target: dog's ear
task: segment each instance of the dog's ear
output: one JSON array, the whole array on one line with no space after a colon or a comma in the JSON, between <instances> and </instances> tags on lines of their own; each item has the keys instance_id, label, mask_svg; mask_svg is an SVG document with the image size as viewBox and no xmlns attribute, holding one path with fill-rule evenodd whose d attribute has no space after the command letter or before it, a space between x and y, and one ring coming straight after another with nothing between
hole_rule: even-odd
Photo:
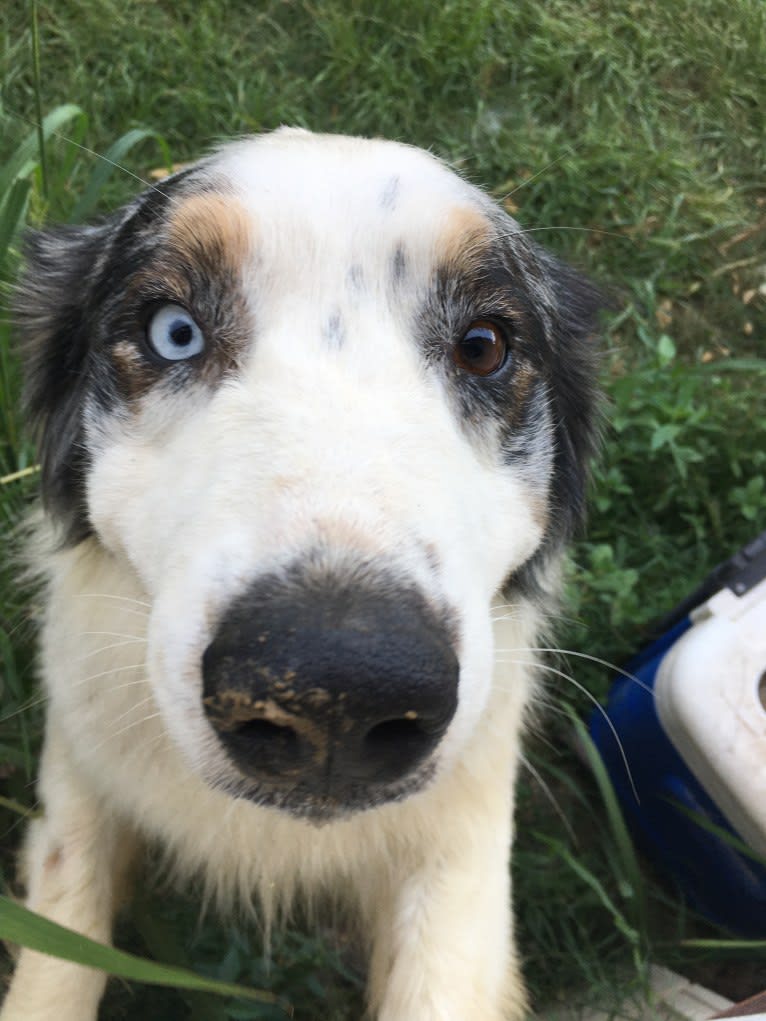
<instances>
[{"instance_id":1,"label":"dog's ear","mask_svg":"<svg viewBox=\"0 0 766 1021\"><path fill-rule=\"evenodd\" d=\"M534 244L531 248L538 295L542 300L546 320L544 353L549 405L552 414L555 444L548 521L542 544L531 558L505 583L506 594L518 589L547 601L553 594L548 564L571 538L584 518L591 459L597 449L601 430L601 394L598 383L600 356L599 336L601 313L615 307L615 301L569 265ZM558 588L557 575L554 575L554 589Z\"/></svg>"},{"instance_id":2,"label":"dog's ear","mask_svg":"<svg viewBox=\"0 0 766 1021\"><path fill-rule=\"evenodd\" d=\"M25 407L39 442L43 501L62 529L64 543L74 544L82 540L90 530L85 506L84 479L86 452L83 433L90 355L89 295L97 268L103 261L103 255L112 226L109 222L95 227L61 227L27 234L24 249L24 268L14 294L13 315L25 373Z\"/></svg>"},{"instance_id":3,"label":"dog's ear","mask_svg":"<svg viewBox=\"0 0 766 1021\"><path fill-rule=\"evenodd\" d=\"M569 265L542 249L537 249L537 256L547 279L547 291L553 297L552 335L550 341L554 355L550 371L550 383L556 433L556 458L553 496L555 511L564 525L562 538L568 538L583 516L589 472L588 464L598 444L600 415L600 392L598 386L600 355L599 337L601 313L615 306L613 301L599 288Z\"/></svg>"}]
</instances>

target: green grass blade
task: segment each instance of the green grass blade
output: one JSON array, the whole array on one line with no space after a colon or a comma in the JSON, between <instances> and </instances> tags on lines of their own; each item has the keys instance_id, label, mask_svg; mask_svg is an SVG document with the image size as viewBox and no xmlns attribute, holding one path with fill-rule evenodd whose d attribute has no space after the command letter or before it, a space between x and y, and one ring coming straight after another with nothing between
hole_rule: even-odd
<instances>
[{"instance_id":1,"label":"green grass blade","mask_svg":"<svg viewBox=\"0 0 766 1021\"><path fill-rule=\"evenodd\" d=\"M762 866L766 866L766 857L758 853L743 840L731 832L718 825L692 809L673 798L668 797L663 799L701 829L713 835L737 851L742 855Z\"/></svg>"},{"instance_id":2,"label":"green grass blade","mask_svg":"<svg viewBox=\"0 0 766 1021\"><path fill-rule=\"evenodd\" d=\"M0 206L0 274L5 267L9 248L21 225L25 221L29 195L31 188L31 181L27 178L17 178L12 184Z\"/></svg>"},{"instance_id":3,"label":"green grass blade","mask_svg":"<svg viewBox=\"0 0 766 1021\"><path fill-rule=\"evenodd\" d=\"M640 945L641 935L628 921L609 895L605 887L594 873L570 853L559 841L544 839L544 841L561 859L594 893L602 905L609 913L613 919L616 926L626 938L630 944L636 946Z\"/></svg>"},{"instance_id":4,"label":"green grass blade","mask_svg":"<svg viewBox=\"0 0 766 1021\"><path fill-rule=\"evenodd\" d=\"M135 897L131 906L131 920L150 955L156 960L161 960L175 967L190 969L191 962L183 940L170 924L158 913L152 897L142 892ZM185 990L182 994L189 1008L191 1021L228 1021L229 1014L223 1002L212 994L195 990Z\"/></svg>"},{"instance_id":5,"label":"green grass blade","mask_svg":"<svg viewBox=\"0 0 766 1021\"><path fill-rule=\"evenodd\" d=\"M128 152L139 143L149 138L159 140L157 133L148 129L134 129L123 134L104 154L98 154L97 162L81 197L72 211L69 221L77 222L87 218L92 214L104 185L116 169L122 169L121 164Z\"/></svg>"},{"instance_id":6,"label":"green grass blade","mask_svg":"<svg viewBox=\"0 0 766 1021\"><path fill-rule=\"evenodd\" d=\"M43 197L47 200L49 195L45 137L42 122L41 73L39 26L37 1L33 0L32 5L32 33L33 55L33 77L37 123L38 155L41 173Z\"/></svg>"},{"instance_id":7,"label":"green grass blade","mask_svg":"<svg viewBox=\"0 0 766 1021\"><path fill-rule=\"evenodd\" d=\"M8 798L4 796L0 796L0 807L6 809L29 819L40 817L41 812L29 808L14 799Z\"/></svg>"},{"instance_id":8,"label":"green grass blade","mask_svg":"<svg viewBox=\"0 0 766 1021\"><path fill-rule=\"evenodd\" d=\"M189 990L198 990L280 1006L287 1016L292 1016L292 1009L273 994L230 983L205 978L187 970L156 963L96 942L37 914L5 897L0 897L0 938L35 950L85 966L103 970L113 975L137 982Z\"/></svg>"},{"instance_id":9,"label":"green grass blade","mask_svg":"<svg viewBox=\"0 0 766 1021\"><path fill-rule=\"evenodd\" d=\"M706 939L688 939L681 941L681 946L689 948L704 949L730 950L735 951L743 950L748 951L766 951L766 940Z\"/></svg>"},{"instance_id":10,"label":"green grass blade","mask_svg":"<svg viewBox=\"0 0 766 1021\"><path fill-rule=\"evenodd\" d=\"M28 176L39 163L39 140L37 128L27 136L4 166L0 167L0 195L4 195L16 178ZM42 120L42 135L46 141L66 124L76 119L87 119L84 111L76 104L63 104L52 111Z\"/></svg>"},{"instance_id":11,"label":"green grass blade","mask_svg":"<svg viewBox=\"0 0 766 1021\"><path fill-rule=\"evenodd\" d=\"M570 707L569 713L579 744L596 781L607 815L619 858L618 878L623 880L622 887L626 884L630 891L630 897L635 909L635 923L642 934L647 934L647 913L641 867L612 785L600 755L585 726Z\"/></svg>"}]
</instances>

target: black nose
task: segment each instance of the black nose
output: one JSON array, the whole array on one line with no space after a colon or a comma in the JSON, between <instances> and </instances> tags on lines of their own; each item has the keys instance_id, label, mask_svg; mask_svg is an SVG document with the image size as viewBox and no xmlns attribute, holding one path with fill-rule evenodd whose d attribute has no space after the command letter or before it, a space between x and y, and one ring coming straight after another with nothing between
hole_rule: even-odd
<instances>
[{"instance_id":1,"label":"black nose","mask_svg":"<svg viewBox=\"0 0 766 1021\"><path fill-rule=\"evenodd\" d=\"M401 795L402 783L426 761L447 729L456 709L459 667L446 614L435 611L418 590L384 576L296 567L283 575L261 577L229 607L203 657L204 708L223 745L240 772L257 782L258 790L282 792L273 802L296 808L318 800L353 809Z\"/></svg>"}]
</instances>

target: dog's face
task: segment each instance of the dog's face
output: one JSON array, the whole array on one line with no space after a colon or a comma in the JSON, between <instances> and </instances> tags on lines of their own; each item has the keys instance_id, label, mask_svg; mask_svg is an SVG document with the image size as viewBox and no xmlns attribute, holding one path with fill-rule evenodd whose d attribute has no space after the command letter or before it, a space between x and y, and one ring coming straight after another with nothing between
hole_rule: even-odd
<instances>
[{"instance_id":1,"label":"dog's face","mask_svg":"<svg viewBox=\"0 0 766 1021\"><path fill-rule=\"evenodd\" d=\"M396 144L285 131L237 143L148 192L98 227L50 231L32 237L17 306L27 356L30 406L42 429L44 497L68 544L91 536L137 571L150 598L149 675L164 722L194 770L235 794L320 819L406 796L455 759L487 704L492 672L490 601L504 585L520 599L530 597L580 512L593 425L591 333L599 299L590 286L542 251L481 193L424 152Z\"/></svg>"}]
</instances>

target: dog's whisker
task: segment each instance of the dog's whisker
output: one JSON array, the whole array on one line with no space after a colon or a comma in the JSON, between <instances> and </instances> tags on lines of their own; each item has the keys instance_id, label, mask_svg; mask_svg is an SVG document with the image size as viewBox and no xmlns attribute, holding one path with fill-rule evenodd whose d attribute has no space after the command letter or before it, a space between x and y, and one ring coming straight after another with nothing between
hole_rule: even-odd
<instances>
[{"instance_id":1,"label":"dog's whisker","mask_svg":"<svg viewBox=\"0 0 766 1021\"><path fill-rule=\"evenodd\" d=\"M645 683L640 678L611 662L595 656L574 650L549 647L533 647L529 648L516 647L512 648L495 650L499 654L508 653L512 654L519 653L542 653L559 654L563 656L571 656L601 665L633 682L654 697L654 689Z\"/></svg>"},{"instance_id":2,"label":"dog's whisker","mask_svg":"<svg viewBox=\"0 0 766 1021\"><path fill-rule=\"evenodd\" d=\"M583 232L591 234L613 237L636 244L635 240L628 235L604 229L580 226L557 225L555 226L542 226L538 227L524 228L501 235L505 239L538 232L559 231L564 231Z\"/></svg>"},{"instance_id":3,"label":"dog's whisker","mask_svg":"<svg viewBox=\"0 0 766 1021\"><path fill-rule=\"evenodd\" d=\"M152 605L150 602L119 594L114 594L98 592L89 592L85 593L76 593L74 598L85 598L103 600L113 600L125 603L133 604L151 611Z\"/></svg>"},{"instance_id":4,"label":"dog's whisker","mask_svg":"<svg viewBox=\"0 0 766 1021\"><path fill-rule=\"evenodd\" d=\"M146 639L135 637L126 640L106 645L90 651L77 658L76 662L82 662L88 659L113 649L120 648L133 644L146 644Z\"/></svg>"},{"instance_id":5,"label":"dog's whisker","mask_svg":"<svg viewBox=\"0 0 766 1021\"><path fill-rule=\"evenodd\" d=\"M147 599L138 599L132 595L125 595L120 592L75 592L75 598L80 599L115 599L120 602L129 602L134 603L139 606L145 606L151 611L151 602Z\"/></svg>"},{"instance_id":6,"label":"dog's whisker","mask_svg":"<svg viewBox=\"0 0 766 1021\"><path fill-rule=\"evenodd\" d=\"M164 196L167 194L157 185L143 178L123 165L117 162L62 133L54 130L48 133L52 136L86 153L103 162L107 163L138 182L143 186ZM10 116L29 125L39 129L40 125L35 119L27 117L17 111L6 109L2 110L5 116Z\"/></svg>"},{"instance_id":7,"label":"dog's whisker","mask_svg":"<svg viewBox=\"0 0 766 1021\"><path fill-rule=\"evenodd\" d=\"M512 609L496 615L491 615L491 621L494 623L511 620L520 620L520 614Z\"/></svg>"},{"instance_id":8,"label":"dog's whisker","mask_svg":"<svg viewBox=\"0 0 766 1021\"><path fill-rule=\"evenodd\" d=\"M0 724L4 723L28 712L43 704L47 701L47 695L44 693L27 701L16 709L0 718Z\"/></svg>"},{"instance_id":9,"label":"dog's whisker","mask_svg":"<svg viewBox=\"0 0 766 1021\"><path fill-rule=\"evenodd\" d=\"M506 664L535 668L562 678L570 683L585 696L598 710L604 719L615 740L630 783L631 789L637 803L640 804L640 800L625 750L619 735L606 710L592 693L583 685L572 676L561 670L548 664L534 661L524 661L513 659L499 661Z\"/></svg>"},{"instance_id":10,"label":"dog's whisker","mask_svg":"<svg viewBox=\"0 0 766 1021\"><path fill-rule=\"evenodd\" d=\"M538 690L535 694L534 702L535 706L542 706L546 713L552 713L569 719L569 715L564 708L552 698L548 698ZM501 691L514 691L513 684L501 684L498 686ZM534 716L531 723L534 724Z\"/></svg>"},{"instance_id":11,"label":"dog's whisker","mask_svg":"<svg viewBox=\"0 0 766 1021\"><path fill-rule=\"evenodd\" d=\"M136 739L135 749L145 755L164 743L167 739L167 735L163 728L156 733L149 735L139 733ZM192 773L180 779L175 789L179 791L185 786L193 782L197 779ZM135 723L138 726L162 713L156 713L143 718ZM121 736L120 734L116 735L108 734L107 738L114 736Z\"/></svg>"},{"instance_id":12,"label":"dog's whisker","mask_svg":"<svg viewBox=\"0 0 766 1021\"><path fill-rule=\"evenodd\" d=\"M146 641L146 637L147 636L114 631L83 631L79 633L84 637L110 637L143 641Z\"/></svg>"},{"instance_id":13,"label":"dog's whisker","mask_svg":"<svg viewBox=\"0 0 766 1021\"><path fill-rule=\"evenodd\" d=\"M116 724L129 715L155 698L151 692L139 701L133 703L123 712L111 720L111 723Z\"/></svg>"},{"instance_id":14,"label":"dog's whisker","mask_svg":"<svg viewBox=\"0 0 766 1021\"><path fill-rule=\"evenodd\" d=\"M4 841L16 832L19 827L27 825L30 819L30 815L19 813L1 834L0 838ZM36 799L33 803L29 810L30 814L35 815L42 813L43 809L42 803ZM35 779L25 785L24 789L28 790L32 788L37 784Z\"/></svg>"},{"instance_id":15,"label":"dog's whisker","mask_svg":"<svg viewBox=\"0 0 766 1021\"><path fill-rule=\"evenodd\" d=\"M146 686L149 682L148 677L142 676L133 680L121 683L113 686L109 686L108 691L111 692L118 691L137 686Z\"/></svg>"},{"instance_id":16,"label":"dog's whisker","mask_svg":"<svg viewBox=\"0 0 766 1021\"><path fill-rule=\"evenodd\" d=\"M104 739L93 747L92 752L94 753L100 750L107 744L111 743L135 727L139 727L161 716L160 710L143 716L139 719L132 722L115 732L111 731L105 735Z\"/></svg>"},{"instance_id":17,"label":"dog's whisker","mask_svg":"<svg viewBox=\"0 0 766 1021\"><path fill-rule=\"evenodd\" d=\"M135 688L142 688L146 689L149 684L148 678L145 673L141 668L135 668L136 672L141 675L128 681L123 681L118 684L113 685L108 683L98 685L98 691L105 696L115 692ZM85 682L77 681L78 686Z\"/></svg>"},{"instance_id":18,"label":"dog's whisker","mask_svg":"<svg viewBox=\"0 0 766 1021\"><path fill-rule=\"evenodd\" d=\"M522 753L519 760L535 780L557 815L560 819L570 839L575 846L578 843L575 831L550 787L537 768L533 765L528 757Z\"/></svg>"},{"instance_id":19,"label":"dog's whisker","mask_svg":"<svg viewBox=\"0 0 766 1021\"><path fill-rule=\"evenodd\" d=\"M515 607L499 607L490 612L490 619L493 624L510 620L515 621L521 619L521 610L517 611ZM564 614L547 612L539 608L536 611L537 615L542 622L546 622L552 624L573 623L573 619Z\"/></svg>"},{"instance_id":20,"label":"dog's whisker","mask_svg":"<svg viewBox=\"0 0 766 1021\"><path fill-rule=\"evenodd\" d=\"M141 660L139 662L116 666L94 673L78 679L74 683L75 687L110 675L132 670L140 670L145 669L145 661ZM109 690L116 690L110 686Z\"/></svg>"},{"instance_id":21,"label":"dog's whisker","mask_svg":"<svg viewBox=\"0 0 766 1021\"><path fill-rule=\"evenodd\" d=\"M539 170L521 182L509 192L502 195L499 201L504 202L525 188L576 152L585 144L581 142L578 144L573 144L558 156L545 165Z\"/></svg>"}]
</instances>

